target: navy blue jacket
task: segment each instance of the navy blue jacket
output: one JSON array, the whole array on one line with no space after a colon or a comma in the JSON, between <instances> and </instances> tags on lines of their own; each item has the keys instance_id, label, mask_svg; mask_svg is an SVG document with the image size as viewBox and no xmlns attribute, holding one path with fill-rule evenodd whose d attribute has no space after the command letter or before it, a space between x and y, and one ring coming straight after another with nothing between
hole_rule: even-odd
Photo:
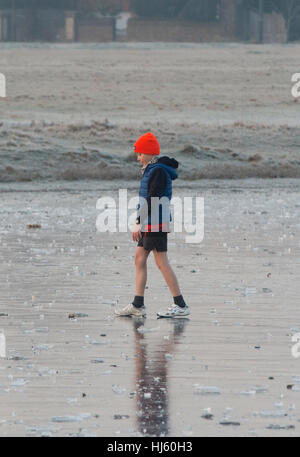
<instances>
[{"instance_id":1,"label":"navy blue jacket","mask_svg":"<svg viewBox=\"0 0 300 457\"><path fill-rule=\"evenodd\" d=\"M178 167L178 162L174 159L166 157L161 157L155 164L148 164L145 170L141 182L139 195L140 197L140 203L138 209L138 214L141 225L141 230L148 232L162 231L167 232L169 228L169 223L171 219L170 202L172 195L172 181L177 179L178 175L176 170ZM159 205L158 199L162 199L163 204ZM153 197L159 197L154 200ZM145 205L145 200L148 204Z\"/></svg>"}]
</instances>

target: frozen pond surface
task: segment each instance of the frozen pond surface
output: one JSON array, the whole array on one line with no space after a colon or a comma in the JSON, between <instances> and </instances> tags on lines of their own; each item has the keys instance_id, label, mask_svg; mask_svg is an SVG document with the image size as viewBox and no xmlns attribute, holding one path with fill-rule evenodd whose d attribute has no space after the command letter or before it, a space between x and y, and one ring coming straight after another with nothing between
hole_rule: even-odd
<instances>
[{"instance_id":1,"label":"frozen pond surface","mask_svg":"<svg viewBox=\"0 0 300 457\"><path fill-rule=\"evenodd\" d=\"M299 434L300 361L291 356L292 334L300 332L298 287L299 265L299 185L294 180L244 181L215 181L195 183L189 189L177 186L175 194L205 197L205 239L201 245L184 244L184 234L171 234L169 240L169 256L192 312L190 320L155 320L156 312L171 303L168 291L151 257L149 261L148 287L146 297L148 316L145 321L114 317L114 307L129 303L134 292L134 276L133 257L136 249L128 234L101 234L96 232L96 200L104 194L117 195L117 187L124 188L127 183L89 183L63 184L65 190L57 191L58 185L21 184L2 187L0 247L1 264L0 327L6 338L6 358L0 360L0 436L293 436ZM41 224L41 229L27 229L27 224Z\"/></svg>"}]
</instances>

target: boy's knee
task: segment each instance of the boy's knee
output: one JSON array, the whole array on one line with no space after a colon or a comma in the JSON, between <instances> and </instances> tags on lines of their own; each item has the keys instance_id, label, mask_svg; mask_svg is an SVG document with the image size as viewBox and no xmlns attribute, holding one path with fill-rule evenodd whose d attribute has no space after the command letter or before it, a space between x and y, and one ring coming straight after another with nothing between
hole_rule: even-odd
<instances>
[{"instance_id":1,"label":"boy's knee","mask_svg":"<svg viewBox=\"0 0 300 457\"><path fill-rule=\"evenodd\" d=\"M140 268L145 266L147 261L147 260L148 259L143 256L137 254L135 257L135 263L136 267Z\"/></svg>"},{"instance_id":2,"label":"boy's knee","mask_svg":"<svg viewBox=\"0 0 300 457\"><path fill-rule=\"evenodd\" d=\"M161 270L163 266L160 262L156 262L156 264L159 270Z\"/></svg>"},{"instance_id":3,"label":"boy's knee","mask_svg":"<svg viewBox=\"0 0 300 457\"><path fill-rule=\"evenodd\" d=\"M161 259L156 257L155 260L157 266L160 270L164 267L165 263L164 260Z\"/></svg>"}]
</instances>

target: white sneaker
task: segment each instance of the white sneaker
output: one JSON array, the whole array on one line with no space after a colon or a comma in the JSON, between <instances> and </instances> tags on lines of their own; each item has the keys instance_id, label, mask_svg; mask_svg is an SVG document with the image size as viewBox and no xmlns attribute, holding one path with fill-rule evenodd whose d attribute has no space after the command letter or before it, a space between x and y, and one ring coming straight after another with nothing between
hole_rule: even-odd
<instances>
[{"instance_id":1,"label":"white sneaker","mask_svg":"<svg viewBox=\"0 0 300 457\"><path fill-rule=\"evenodd\" d=\"M118 316L126 316L145 317L146 315L146 311L144 306L140 308L135 307L131 302L130 304L123 308L124 309L115 310L115 314Z\"/></svg>"},{"instance_id":2,"label":"white sneaker","mask_svg":"<svg viewBox=\"0 0 300 457\"><path fill-rule=\"evenodd\" d=\"M166 312L159 312L158 311L157 316L161 318L165 318L184 317L190 315L190 310L188 306L186 306L183 308L173 304L172 306L168 308Z\"/></svg>"}]
</instances>

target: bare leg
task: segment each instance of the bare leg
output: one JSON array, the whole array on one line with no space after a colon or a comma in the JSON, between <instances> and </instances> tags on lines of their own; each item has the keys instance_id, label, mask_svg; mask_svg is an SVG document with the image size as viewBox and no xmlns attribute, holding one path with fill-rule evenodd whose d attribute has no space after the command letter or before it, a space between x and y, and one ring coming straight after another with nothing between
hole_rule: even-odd
<instances>
[{"instance_id":1,"label":"bare leg","mask_svg":"<svg viewBox=\"0 0 300 457\"><path fill-rule=\"evenodd\" d=\"M136 295L139 296L144 296L145 289L147 280L147 260L150 253L151 252L146 250L142 247L137 247L135 256L136 274Z\"/></svg>"},{"instance_id":2,"label":"bare leg","mask_svg":"<svg viewBox=\"0 0 300 457\"><path fill-rule=\"evenodd\" d=\"M181 293L178 282L176 276L171 267L168 260L167 253L168 252L158 252L155 250L153 251L154 255L155 261L158 267L162 273L167 284L173 297L177 297L177 296L181 295Z\"/></svg>"}]
</instances>

